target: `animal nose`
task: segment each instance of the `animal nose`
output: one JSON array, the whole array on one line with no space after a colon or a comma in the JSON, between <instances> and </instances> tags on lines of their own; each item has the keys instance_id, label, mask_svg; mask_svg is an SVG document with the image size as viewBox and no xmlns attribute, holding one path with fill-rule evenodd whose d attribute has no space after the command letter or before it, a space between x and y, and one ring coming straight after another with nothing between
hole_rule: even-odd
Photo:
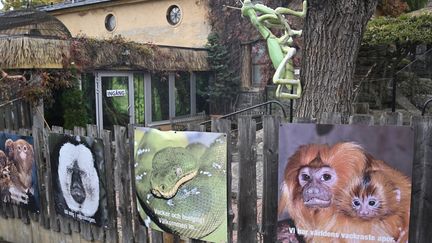
<instances>
[{"instance_id":1,"label":"animal nose","mask_svg":"<svg viewBox=\"0 0 432 243\"><path fill-rule=\"evenodd\" d=\"M309 188L307 191L308 194L318 194L320 192L318 188L314 187L313 188Z\"/></svg>"}]
</instances>

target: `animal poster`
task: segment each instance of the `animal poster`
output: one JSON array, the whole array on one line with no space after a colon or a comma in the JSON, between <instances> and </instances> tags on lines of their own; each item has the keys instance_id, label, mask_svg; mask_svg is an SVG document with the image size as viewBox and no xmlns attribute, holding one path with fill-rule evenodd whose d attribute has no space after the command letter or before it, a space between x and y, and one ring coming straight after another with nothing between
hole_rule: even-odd
<instances>
[{"instance_id":1,"label":"animal poster","mask_svg":"<svg viewBox=\"0 0 432 243\"><path fill-rule=\"evenodd\" d=\"M33 137L16 135L4 133L0 133L0 205L4 203L17 204L33 212L39 212L39 198L37 172L37 168L34 157Z\"/></svg>"},{"instance_id":2,"label":"animal poster","mask_svg":"<svg viewBox=\"0 0 432 243\"><path fill-rule=\"evenodd\" d=\"M411 127L393 126L327 125L305 124L282 124L279 133L279 178L280 188L278 208L278 239L283 242L408 242L411 193L411 175L412 169L414 136Z\"/></svg>"},{"instance_id":3,"label":"animal poster","mask_svg":"<svg viewBox=\"0 0 432 243\"><path fill-rule=\"evenodd\" d=\"M104 147L101 139L79 136L73 136L61 134L49 133L49 146L55 209L58 214L78 220L94 224L100 226L107 225L107 218L106 185L104 155Z\"/></svg>"},{"instance_id":4,"label":"animal poster","mask_svg":"<svg viewBox=\"0 0 432 243\"><path fill-rule=\"evenodd\" d=\"M134 152L135 162L135 176L138 211L144 224L154 229L173 233L184 237L213 242L227 242L227 176L226 172L227 148L226 135L218 133L159 131L155 129L145 128L136 128Z\"/></svg>"}]
</instances>

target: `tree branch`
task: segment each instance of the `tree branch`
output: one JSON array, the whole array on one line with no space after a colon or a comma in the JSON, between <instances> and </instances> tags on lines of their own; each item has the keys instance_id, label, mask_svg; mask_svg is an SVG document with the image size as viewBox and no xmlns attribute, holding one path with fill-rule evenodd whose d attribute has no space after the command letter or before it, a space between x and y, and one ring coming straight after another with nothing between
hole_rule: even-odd
<instances>
[{"instance_id":1,"label":"tree branch","mask_svg":"<svg viewBox=\"0 0 432 243\"><path fill-rule=\"evenodd\" d=\"M0 81L5 80L3 79L16 80L20 80L25 82L28 80L22 75L8 75L8 73L7 73L2 69L0 69L0 74L1 76Z\"/></svg>"}]
</instances>

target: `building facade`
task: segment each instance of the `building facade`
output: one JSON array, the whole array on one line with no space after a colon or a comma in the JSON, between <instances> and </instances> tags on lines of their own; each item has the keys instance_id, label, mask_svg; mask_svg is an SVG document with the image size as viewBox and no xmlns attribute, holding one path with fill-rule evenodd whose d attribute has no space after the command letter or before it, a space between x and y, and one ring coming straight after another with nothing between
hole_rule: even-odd
<instances>
[{"instance_id":1,"label":"building facade","mask_svg":"<svg viewBox=\"0 0 432 243\"><path fill-rule=\"evenodd\" d=\"M152 58L162 59L163 65L148 66L132 60L136 50L129 48L121 51L123 62L105 57L102 61L95 65L84 67L85 71L81 83L92 119L100 128L111 129L112 125L142 124L148 126L155 126L172 123L176 119L186 117L193 117L206 111L206 100L197 94L197 90L201 89L207 84L210 77L205 46L207 37L211 30L207 17L208 10L207 1L199 0L124 0L120 1L98 0L86 0L82 1L68 1L39 8L60 20L74 37L90 39L105 40L120 38L124 41L134 43L139 50L141 44L146 46L154 44L161 54ZM109 49L99 49L95 52L109 52ZM104 53L95 53L102 58Z\"/></svg>"}]
</instances>

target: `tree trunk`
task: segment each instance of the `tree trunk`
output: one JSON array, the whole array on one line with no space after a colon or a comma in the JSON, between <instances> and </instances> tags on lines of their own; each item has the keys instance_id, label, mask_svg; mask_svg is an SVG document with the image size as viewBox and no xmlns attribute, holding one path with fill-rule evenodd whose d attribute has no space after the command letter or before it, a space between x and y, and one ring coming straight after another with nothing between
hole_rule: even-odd
<instances>
[{"instance_id":1,"label":"tree trunk","mask_svg":"<svg viewBox=\"0 0 432 243\"><path fill-rule=\"evenodd\" d=\"M295 116L300 117L310 117L320 119L323 112L339 112L346 115L350 113L351 106L353 95L353 76L355 69L355 64L358 52L366 25L373 13L377 4L377 0L309 0L307 14L304 27L304 47L302 61L301 81L304 88L304 92L297 104Z\"/></svg>"}]
</instances>

